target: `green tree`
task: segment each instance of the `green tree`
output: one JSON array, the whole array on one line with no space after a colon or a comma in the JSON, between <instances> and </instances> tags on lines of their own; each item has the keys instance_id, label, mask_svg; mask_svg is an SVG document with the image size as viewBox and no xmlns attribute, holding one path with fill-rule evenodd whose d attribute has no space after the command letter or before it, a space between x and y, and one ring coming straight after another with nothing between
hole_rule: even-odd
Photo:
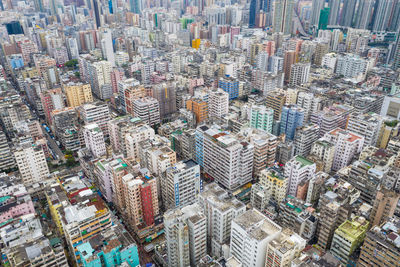
<instances>
[{"instance_id":1,"label":"green tree","mask_svg":"<svg viewBox=\"0 0 400 267\"><path fill-rule=\"evenodd\" d=\"M75 68L78 64L78 60L76 59L72 59L68 61L65 63L65 65L66 67L71 68Z\"/></svg>"}]
</instances>

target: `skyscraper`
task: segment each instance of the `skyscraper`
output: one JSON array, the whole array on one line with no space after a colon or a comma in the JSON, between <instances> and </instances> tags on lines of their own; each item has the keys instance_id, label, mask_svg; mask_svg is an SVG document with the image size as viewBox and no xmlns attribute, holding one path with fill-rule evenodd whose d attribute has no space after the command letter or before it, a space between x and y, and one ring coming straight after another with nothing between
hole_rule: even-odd
<instances>
[{"instance_id":1,"label":"skyscraper","mask_svg":"<svg viewBox=\"0 0 400 267\"><path fill-rule=\"evenodd\" d=\"M327 27L329 20L330 8L329 7L322 9L320 12L320 16L318 25L318 29L321 30L325 30Z\"/></svg>"},{"instance_id":2,"label":"skyscraper","mask_svg":"<svg viewBox=\"0 0 400 267\"><path fill-rule=\"evenodd\" d=\"M292 29L292 17L294 10L293 11L294 5L294 1L292 0L279 0L275 2L274 15L274 23L273 28L275 32L281 32L285 34L290 34Z\"/></svg>"},{"instance_id":3,"label":"skyscraper","mask_svg":"<svg viewBox=\"0 0 400 267\"><path fill-rule=\"evenodd\" d=\"M372 29L375 32L384 31L388 28L391 15L394 5L394 1L392 0L378 0L375 5L374 18Z\"/></svg>"},{"instance_id":4,"label":"skyscraper","mask_svg":"<svg viewBox=\"0 0 400 267\"><path fill-rule=\"evenodd\" d=\"M130 11L137 14L140 14L141 12L142 7L141 6L141 1L139 0L129 0L130 6Z\"/></svg>"},{"instance_id":5,"label":"skyscraper","mask_svg":"<svg viewBox=\"0 0 400 267\"><path fill-rule=\"evenodd\" d=\"M34 0L35 11L38 12L44 12L43 1L44 0Z\"/></svg>"},{"instance_id":6,"label":"skyscraper","mask_svg":"<svg viewBox=\"0 0 400 267\"><path fill-rule=\"evenodd\" d=\"M57 7L58 5L57 0L51 0L49 1L50 7L50 14L53 16L57 15Z\"/></svg>"},{"instance_id":7,"label":"skyscraper","mask_svg":"<svg viewBox=\"0 0 400 267\"><path fill-rule=\"evenodd\" d=\"M353 20L356 13L356 8L357 0L346 0L345 2L344 0L341 16L340 21L340 25L342 26L351 27L353 24Z\"/></svg>"},{"instance_id":8,"label":"skyscraper","mask_svg":"<svg viewBox=\"0 0 400 267\"><path fill-rule=\"evenodd\" d=\"M256 18L258 14L262 11L267 14L267 21L270 21L271 12L272 8L272 4L273 0L251 0L250 4L249 23L249 27L251 28L256 26ZM269 22L267 22L267 25L269 25Z\"/></svg>"},{"instance_id":9,"label":"skyscraper","mask_svg":"<svg viewBox=\"0 0 400 267\"><path fill-rule=\"evenodd\" d=\"M93 9L95 17L96 26L97 28L101 27L100 9L100 6L98 0L93 0ZM56 0L52 0L54 1Z\"/></svg>"},{"instance_id":10,"label":"skyscraper","mask_svg":"<svg viewBox=\"0 0 400 267\"><path fill-rule=\"evenodd\" d=\"M340 12L340 6L341 0L329 0L328 5L329 9L330 9L328 25L337 25L338 23L338 19Z\"/></svg>"},{"instance_id":11,"label":"skyscraper","mask_svg":"<svg viewBox=\"0 0 400 267\"><path fill-rule=\"evenodd\" d=\"M364 0L359 2L359 6L358 7L357 12L354 23L354 27L360 29L367 29L370 25L373 12L374 4L374 0Z\"/></svg>"},{"instance_id":12,"label":"skyscraper","mask_svg":"<svg viewBox=\"0 0 400 267\"><path fill-rule=\"evenodd\" d=\"M324 8L324 3L326 2L323 0L313 0L312 2L311 19L311 25L316 26L319 24L320 15L320 11Z\"/></svg>"}]
</instances>

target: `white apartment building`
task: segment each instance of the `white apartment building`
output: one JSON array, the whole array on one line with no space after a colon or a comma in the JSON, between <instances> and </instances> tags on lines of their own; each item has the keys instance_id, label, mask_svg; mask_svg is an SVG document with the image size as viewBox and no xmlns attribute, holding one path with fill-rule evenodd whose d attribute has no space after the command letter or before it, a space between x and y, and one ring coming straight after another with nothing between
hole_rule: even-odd
<instances>
[{"instance_id":1,"label":"white apartment building","mask_svg":"<svg viewBox=\"0 0 400 267\"><path fill-rule=\"evenodd\" d=\"M223 248L229 246L232 220L246 211L246 206L234 197L229 195L227 191L215 183L206 185L203 192L198 195L198 203L202 208L207 218L207 245L209 254L213 256L219 257L223 256Z\"/></svg>"},{"instance_id":2,"label":"white apartment building","mask_svg":"<svg viewBox=\"0 0 400 267\"><path fill-rule=\"evenodd\" d=\"M127 52L121 51L117 51L115 54L115 62L117 66L121 66L128 63L129 61L129 54Z\"/></svg>"},{"instance_id":3,"label":"white apartment building","mask_svg":"<svg viewBox=\"0 0 400 267\"><path fill-rule=\"evenodd\" d=\"M332 166L334 158L335 152L335 147L334 143L329 142L322 138L318 140L317 140L312 146L310 154L318 159L322 162L323 162L323 171L329 174L332 169Z\"/></svg>"},{"instance_id":4,"label":"white apartment building","mask_svg":"<svg viewBox=\"0 0 400 267\"><path fill-rule=\"evenodd\" d=\"M342 129L338 128L326 134L325 133L324 138L329 142L335 144L335 153L333 162L332 166L332 170L337 171L349 165L356 154L361 152L363 145L364 141L364 137Z\"/></svg>"},{"instance_id":5,"label":"white apartment building","mask_svg":"<svg viewBox=\"0 0 400 267\"><path fill-rule=\"evenodd\" d=\"M160 123L160 108L157 99L150 97L143 97L145 98L136 99L133 103L133 114L135 117L139 117L142 121L152 126L156 124Z\"/></svg>"},{"instance_id":6,"label":"white apartment building","mask_svg":"<svg viewBox=\"0 0 400 267\"><path fill-rule=\"evenodd\" d=\"M311 124L304 125L296 129L294 141L294 155L300 155L306 157L308 156L311 150L313 144L317 139L318 141L319 131L319 126L315 124L309 123Z\"/></svg>"},{"instance_id":7,"label":"white apartment building","mask_svg":"<svg viewBox=\"0 0 400 267\"><path fill-rule=\"evenodd\" d=\"M229 94L221 89L219 87L217 90L213 90L209 92L208 109L208 113L209 117L217 117L222 118L229 113Z\"/></svg>"},{"instance_id":8,"label":"white apartment building","mask_svg":"<svg viewBox=\"0 0 400 267\"><path fill-rule=\"evenodd\" d=\"M285 177L289 178L288 179L288 185L287 194L294 196L296 196L297 192L297 188L300 183L304 180L308 180L312 178L316 171L316 164L312 162L304 157L298 155L294 157L286 163L284 170Z\"/></svg>"},{"instance_id":9,"label":"white apartment building","mask_svg":"<svg viewBox=\"0 0 400 267\"><path fill-rule=\"evenodd\" d=\"M146 124L142 124L135 127L131 127L125 134L125 141L126 153L127 157L138 161L139 159L139 143L142 141L154 138L155 134L155 132L153 128Z\"/></svg>"},{"instance_id":10,"label":"white apartment building","mask_svg":"<svg viewBox=\"0 0 400 267\"><path fill-rule=\"evenodd\" d=\"M257 68L263 71L268 71L269 63L269 54L266 52L261 52L257 55L256 60L256 64Z\"/></svg>"},{"instance_id":11,"label":"white apartment building","mask_svg":"<svg viewBox=\"0 0 400 267\"><path fill-rule=\"evenodd\" d=\"M253 209L245 212L237 217L232 221L231 232L230 254L235 257L241 262L242 266L255 267L264 267L267 249L268 244L279 236L282 230L280 226L255 209Z\"/></svg>"},{"instance_id":12,"label":"white apartment building","mask_svg":"<svg viewBox=\"0 0 400 267\"><path fill-rule=\"evenodd\" d=\"M289 84L291 86L302 85L308 83L310 75L310 63L294 63L296 64L292 64L290 71Z\"/></svg>"},{"instance_id":13,"label":"white apartment building","mask_svg":"<svg viewBox=\"0 0 400 267\"><path fill-rule=\"evenodd\" d=\"M90 80L94 94L102 100L109 99L112 95L111 76L112 66L111 62L107 61L97 61L99 62L94 62L89 65Z\"/></svg>"},{"instance_id":14,"label":"white apartment building","mask_svg":"<svg viewBox=\"0 0 400 267\"><path fill-rule=\"evenodd\" d=\"M251 181L252 179L252 175L254 151L253 145L245 141L238 140L236 137L226 132L222 132L213 128L205 131L204 136L203 159L204 171L229 190L233 190Z\"/></svg>"},{"instance_id":15,"label":"white apartment building","mask_svg":"<svg viewBox=\"0 0 400 267\"><path fill-rule=\"evenodd\" d=\"M364 142L363 147L368 146L376 146L378 141L379 135L383 126L383 119L380 115L374 114L368 114L370 113L363 114L356 112L354 112L350 115L347 126L347 130L358 135L364 137Z\"/></svg>"},{"instance_id":16,"label":"white apartment building","mask_svg":"<svg viewBox=\"0 0 400 267\"><path fill-rule=\"evenodd\" d=\"M107 104L103 102L96 102L92 103L89 103L82 105L79 109L80 116L86 125L88 124L95 123L100 127L103 132L104 136L108 136L109 132L108 131L107 122L111 119L110 114L109 108Z\"/></svg>"},{"instance_id":17,"label":"white apartment building","mask_svg":"<svg viewBox=\"0 0 400 267\"><path fill-rule=\"evenodd\" d=\"M310 117L313 112L317 112L319 110L321 99L317 97L312 93L308 93L301 91L303 92L299 92L297 96L297 100L296 105L304 109L304 121L308 121Z\"/></svg>"},{"instance_id":18,"label":"white apartment building","mask_svg":"<svg viewBox=\"0 0 400 267\"><path fill-rule=\"evenodd\" d=\"M106 155L106 148L103 133L99 127L96 123L92 123L92 124L85 125L83 128L83 133L86 146L91 153L92 153L95 158L98 158L103 156Z\"/></svg>"},{"instance_id":19,"label":"white apartment building","mask_svg":"<svg viewBox=\"0 0 400 267\"><path fill-rule=\"evenodd\" d=\"M178 267L197 266L199 263L201 258L207 255L207 221L202 209L197 203L185 206L180 208L169 210L164 214L164 221L166 237L168 258L168 266L173 267Z\"/></svg>"},{"instance_id":20,"label":"white apartment building","mask_svg":"<svg viewBox=\"0 0 400 267\"><path fill-rule=\"evenodd\" d=\"M329 54L325 54L322 58L322 61L321 66L332 70L333 71L335 70L337 59L336 53L327 53Z\"/></svg>"},{"instance_id":21,"label":"white apartment building","mask_svg":"<svg viewBox=\"0 0 400 267\"><path fill-rule=\"evenodd\" d=\"M102 32L101 46L102 50L103 57L109 62L110 62L112 67L116 66L115 65L115 58L113 46L112 33L110 29L106 29L106 30Z\"/></svg>"},{"instance_id":22,"label":"white apartment building","mask_svg":"<svg viewBox=\"0 0 400 267\"><path fill-rule=\"evenodd\" d=\"M346 78L353 78L365 74L368 68L368 63L365 59L361 58L360 57L353 54L345 54L347 55L342 55L338 56L335 73L338 74L342 75Z\"/></svg>"},{"instance_id":23,"label":"white apartment building","mask_svg":"<svg viewBox=\"0 0 400 267\"><path fill-rule=\"evenodd\" d=\"M273 121L273 113L274 113L273 109L269 108L265 106L252 105L250 109L250 127L263 130L269 133L273 132L272 131Z\"/></svg>"},{"instance_id":24,"label":"white apartment building","mask_svg":"<svg viewBox=\"0 0 400 267\"><path fill-rule=\"evenodd\" d=\"M188 160L179 162L174 165L166 170L164 177L162 178L161 185L163 200L164 204L167 208L171 208L180 207L194 203L196 200L198 195L202 190L202 182L200 178L200 166L196 164L193 160Z\"/></svg>"},{"instance_id":25,"label":"white apartment building","mask_svg":"<svg viewBox=\"0 0 400 267\"><path fill-rule=\"evenodd\" d=\"M280 237L276 239L271 241L267 246L266 259L265 267L280 267L291 266L292 262L301 252L305 248L307 241L299 235L291 230L287 228L282 231Z\"/></svg>"},{"instance_id":26,"label":"white apartment building","mask_svg":"<svg viewBox=\"0 0 400 267\"><path fill-rule=\"evenodd\" d=\"M26 144L26 145L16 148L14 155L20 173L23 180L24 184L29 184L42 181L42 180L46 179L49 174L49 171L44 152L42 147L30 144Z\"/></svg>"}]
</instances>

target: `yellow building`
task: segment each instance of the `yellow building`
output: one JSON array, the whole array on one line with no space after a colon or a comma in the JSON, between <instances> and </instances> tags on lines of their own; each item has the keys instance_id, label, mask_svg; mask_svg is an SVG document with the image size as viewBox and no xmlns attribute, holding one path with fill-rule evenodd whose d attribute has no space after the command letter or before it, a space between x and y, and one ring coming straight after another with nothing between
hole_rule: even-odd
<instances>
[{"instance_id":1,"label":"yellow building","mask_svg":"<svg viewBox=\"0 0 400 267\"><path fill-rule=\"evenodd\" d=\"M56 225L59 232L62 236L64 234L63 225L62 226L60 211L62 212L63 206L63 202L65 205L68 201L68 199L64 191L59 184L55 184L47 191L45 193L50 212L52 219Z\"/></svg>"},{"instance_id":2,"label":"yellow building","mask_svg":"<svg viewBox=\"0 0 400 267\"><path fill-rule=\"evenodd\" d=\"M342 262L340 263L346 264L353 253L363 242L365 237L368 230L369 222L363 217L355 217L352 221L348 220L341 224L335 232L332 242L331 249L331 253L337 258Z\"/></svg>"},{"instance_id":3,"label":"yellow building","mask_svg":"<svg viewBox=\"0 0 400 267\"><path fill-rule=\"evenodd\" d=\"M39 76L39 72L38 72L37 68L33 67L31 68L23 68L25 69L21 70L21 74L24 79L31 78Z\"/></svg>"},{"instance_id":4,"label":"yellow building","mask_svg":"<svg viewBox=\"0 0 400 267\"><path fill-rule=\"evenodd\" d=\"M277 168L272 167L272 168L265 169L260 172L260 183L263 187L268 188L269 188L271 196L277 203L281 203L285 198L288 185L288 179L284 177L284 174Z\"/></svg>"},{"instance_id":5,"label":"yellow building","mask_svg":"<svg viewBox=\"0 0 400 267\"><path fill-rule=\"evenodd\" d=\"M200 46L201 42L201 39L196 39L192 40L192 48L194 48L198 50Z\"/></svg>"},{"instance_id":6,"label":"yellow building","mask_svg":"<svg viewBox=\"0 0 400 267\"><path fill-rule=\"evenodd\" d=\"M67 99L67 103L69 107L77 107L89 102L93 102L93 98L90 84L78 83L70 83L66 85L64 85L64 89Z\"/></svg>"}]
</instances>

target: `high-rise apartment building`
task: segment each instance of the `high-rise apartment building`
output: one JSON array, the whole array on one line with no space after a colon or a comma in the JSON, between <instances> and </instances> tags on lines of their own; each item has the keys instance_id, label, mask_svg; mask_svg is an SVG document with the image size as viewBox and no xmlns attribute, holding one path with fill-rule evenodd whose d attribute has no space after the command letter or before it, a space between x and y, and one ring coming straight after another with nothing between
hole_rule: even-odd
<instances>
[{"instance_id":1,"label":"high-rise apartment building","mask_svg":"<svg viewBox=\"0 0 400 267\"><path fill-rule=\"evenodd\" d=\"M178 162L171 167L167 169L164 176L161 181L162 197L165 207L169 208L180 207L191 204L195 202L198 195L202 190L202 182L200 178L200 166L196 164L193 160L184 161Z\"/></svg>"},{"instance_id":2,"label":"high-rise apartment building","mask_svg":"<svg viewBox=\"0 0 400 267\"><path fill-rule=\"evenodd\" d=\"M318 139L319 131L319 127L315 124L311 123L300 127L296 129L296 131L294 139L294 155L300 155L306 157L308 156L311 151L312 146Z\"/></svg>"},{"instance_id":3,"label":"high-rise apartment building","mask_svg":"<svg viewBox=\"0 0 400 267\"><path fill-rule=\"evenodd\" d=\"M55 89L47 90L48 91L43 91L40 95L42 105L45 115L46 119L49 124L52 124L51 117L51 112L54 110L60 110L64 108L64 106L65 108L63 95L60 87Z\"/></svg>"},{"instance_id":4,"label":"high-rise apartment building","mask_svg":"<svg viewBox=\"0 0 400 267\"><path fill-rule=\"evenodd\" d=\"M334 159L332 165L332 170L337 171L349 165L356 154L361 152L363 146L364 140L362 136L354 134L354 133L347 131L338 128L324 135L324 139L331 143L335 144L335 154Z\"/></svg>"},{"instance_id":5,"label":"high-rise apartment building","mask_svg":"<svg viewBox=\"0 0 400 267\"><path fill-rule=\"evenodd\" d=\"M347 125L347 130L360 136L364 137L364 142L363 147L368 146L376 146L380 134L382 129L383 123L383 118L376 114L372 114L368 113L364 114L357 112L353 112L349 117Z\"/></svg>"},{"instance_id":6,"label":"high-rise apartment building","mask_svg":"<svg viewBox=\"0 0 400 267\"><path fill-rule=\"evenodd\" d=\"M273 28L275 32L281 32L284 34L291 34L292 32L292 18L294 10L294 1L292 0L279 0L274 3L274 9Z\"/></svg>"},{"instance_id":7,"label":"high-rise apartment building","mask_svg":"<svg viewBox=\"0 0 400 267\"><path fill-rule=\"evenodd\" d=\"M335 72L337 74L342 75L346 78L354 78L360 75L364 75L367 72L369 63L368 61L356 55L352 54L344 54L346 55L342 55L338 56L337 61Z\"/></svg>"},{"instance_id":8,"label":"high-rise apartment building","mask_svg":"<svg viewBox=\"0 0 400 267\"><path fill-rule=\"evenodd\" d=\"M93 124L88 124L83 127L83 133L86 146L95 158L103 157L106 153L106 149L103 132L102 132L100 128L96 123L91 123Z\"/></svg>"},{"instance_id":9,"label":"high-rise apartment building","mask_svg":"<svg viewBox=\"0 0 400 267\"><path fill-rule=\"evenodd\" d=\"M141 124L143 125L138 125L137 127L133 127L128 130L125 135L125 139L122 144L122 149L125 153L127 157L133 160L139 161L140 142L154 138L155 134L154 129L150 127L150 126L146 124Z\"/></svg>"},{"instance_id":10,"label":"high-rise apartment building","mask_svg":"<svg viewBox=\"0 0 400 267\"><path fill-rule=\"evenodd\" d=\"M242 265L246 266L261 267L265 266L267 248L269 243L273 240L279 237L283 229L277 224L255 209L247 211L233 219L231 229L231 234L230 253L240 261Z\"/></svg>"},{"instance_id":11,"label":"high-rise apartment building","mask_svg":"<svg viewBox=\"0 0 400 267\"><path fill-rule=\"evenodd\" d=\"M356 200L359 195L359 191L354 188L355 187L345 185L348 187L346 188L340 189L335 192L333 191L329 191L324 194L320 196L320 199L318 205L320 211L319 222L317 233L318 242L317 243L321 248L326 249L330 248L333 236L336 229L349 218L352 210L350 205Z\"/></svg>"},{"instance_id":12,"label":"high-rise apartment building","mask_svg":"<svg viewBox=\"0 0 400 267\"><path fill-rule=\"evenodd\" d=\"M255 130L249 135L249 141L254 147L253 171L254 175L257 175L264 169L268 166L272 166L275 163L276 153L278 142L278 138L274 135L263 131Z\"/></svg>"},{"instance_id":13,"label":"high-rise apartment building","mask_svg":"<svg viewBox=\"0 0 400 267\"><path fill-rule=\"evenodd\" d=\"M269 108L273 109L273 117L276 121L280 120L282 109L285 104L286 100L286 95L279 90L276 90L267 95L266 106Z\"/></svg>"},{"instance_id":14,"label":"high-rise apartment building","mask_svg":"<svg viewBox=\"0 0 400 267\"><path fill-rule=\"evenodd\" d=\"M300 252L305 248L306 244L306 240L302 238L297 234L288 228L283 229L281 235L277 239L273 240L268 244L267 248L266 257L266 261L265 266L268 267L282 266L286 266L290 265Z\"/></svg>"},{"instance_id":15,"label":"high-rise apartment building","mask_svg":"<svg viewBox=\"0 0 400 267\"><path fill-rule=\"evenodd\" d=\"M29 184L38 182L42 181L47 178L49 174L49 170L43 149L41 146L32 145L27 143L26 145L16 148L14 155L20 173L23 181L25 184Z\"/></svg>"},{"instance_id":16,"label":"high-rise apartment building","mask_svg":"<svg viewBox=\"0 0 400 267\"><path fill-rule=\"evenodd\" d=\"M207 246L210 254L218 257L223 256L223 247L228 245L230 240L231 226L232 220L241 214L245 212L246 208L244 204L235 198L229 195L227 191L214 182L210 184L206 185L203 192L199 194L198 203L202 208L207 218Z\"/></svg>"},{"instance_id":17,"label":"high-rise apartment building","mask_svg":"<svg viewBox=\"0 0 400 267\"><path fill-rule=\"evenodd\" d=\"M208 113L209 117L215 117L222 118L229 113L229 93L225 92L224 90L218 89L217 90L213 90L209 92L208 109Z\"/></svg>"},{"instance_id":18,"label":"high-rise apartment building","mask_svg":"<svg viewBox=\"0 0 400 267\"><path fill-rule=\"evenodd\" d=\"M388 30L388 29L390 22L391 14L393 10L394 4L395 1L391 0L379 0L375 2L374 13L373 18L374 16L374 18L372 26L372 30L375 32L382 32Z\"/></svg>"},{"instance_id":19,"label":"high-rise apartment building","mask_svg":"<svg viewBox=\"0 0 400 267\"><path fill-rule=\"evenodd\" d=\"M109 99L112 95L111 76L112 66L111 62L105 61L97 61L99 62L94 62L89 65L89 70L90 76L89 74L91 86L94 93L97 97L103 100Z\"/></svg>"},{"instance_id":20,"label":"high-rise apartment building","mask_svg":"<svg viewBox=\"0 0 400 267\"><path fill-rule=\"evenodd\" d=\"M90 84L69 82L71 83L69 83L64 85L63 88L67 98L67 105L70 107L77 107L82 105L86 103L93 102L93 98Z\"/></svg>"},{"instance_id":21,"label":"high-rise apartment building","mask_svg":"<svg viewBox=\"0 0 400 267\"><path fill-rule=\"evenodd\" d=\"M122 182L122 197L126 206L122 208L127 216L129 222L131 226L136 227L140 225L150 226L154 225L155 216L159 215L159 209L158 196L157 183L156 179L149 174L141 175L133 175L132 173L128 173L121 178Z\"/></svg>"},{"instance_id":22,"label":"high-rise apartment building","mask_svg":"<svg viewBox=\"0 0 400 267\"><path fill-rule=\"evenodd\" d=\"M284 80L287 84L290 80L291 66L296 63L297 56L297 52L293 50L289 50L284 53L284 62L283 66L284 76Z\"/></svg>"},{"instance_id":23,"label":"high-rise apartment building","mask_svg":"<svg viewBox=\"0 0 400 267\"><path fill-rule=\"evenodd\" d=\"M361 2L360 2L356 13L354 27L358 29L368 29L371 22L371 19L373 15L373 12L375 1L371 0L365 0Z\"/></svg>"},{"instance_id":24,"label":"high-rise apartment building","mask_svg":"<svg viewBox=\"0 0 400 267\"><path fill-rule=\"evenodd\" d=\"M357 264L362 267L377 266L382 266L393 267L398 266L399 262L400 262L399 247L397 240L400 235L400 229L399 224L400 222L398 218L392 218L379 225L373 226L366 234L363 245L361 249L360 257Z\"/></svg>"},{"instance_id":25,"label":"high-rise apartment building","mask_svg":"<svg viewBox=\"0 0 400 267\"><path fill-rule=\"evenodd\" d=\"M131 79L127 79L116 81L116 82L116 87L118 94L119 105L123 112L129 113L132 114L132 102L135 100L146 96L145 87L140 85L140 82L133 78L129 78ZM118 74L114 75L115 79L116 80L118 75L116 75Z\"/></svg>"},{"instance_id":26,"label":"high-rise apartment building","mask_svg":"<svg viewBox=\"0 0 400 267\"><path fill-rule=\"evenodd\" d=\"M318 26L320 18L320 13L323 8L324 8L325 1L323 0L314 0L312 1L311 12L311 25L315 27L316 26Z\"/></svg>"},{"instance_id":27,"label":"high-rise apartment building","mask_svg":"<svg viewBox=\"0 0 400 267\"><path fill-rule=\"evenodd\" d=\"M10 149L10 147L5 134L4 132L0 132L0 159L1 157L0 164L0 171L5 171L14 168L16 165L13 154L12 153Z\"/></svg>"},{"instance_id":28,"label":"high-rise apartment building","mask_svg":"<svg viewBox=\"0 0 400 267\"><path fill-rule=\"evenodd\" d=\"M338 23L340 12L340 7L341 1L339 0L329 0L328 3L329 11L330 9L329 16L328 25L338 25Z\"/></svg>"},{"instance_id":29,"label":"high-rise apartment building","mask_svg":"<svg viewBox=\"0 0 400 267\"><path fill-rule=\"evenodd\" d=\"M296 130L297 128L302 126L303 125L304 117L304 111L302 108L298 107L295 105L290 105L288 106L284 106L282 109L281 117L280 122L280 132L281 134L285 134L287 139L289 140L293 140L295 136Z\"/></svg>"},{"instance_id":30,"label":"high-rise apartment building","mask_svg":"<svg viewBox=\"0 0 400 267\"><path fill-rule=\"evenodd\" d=\"M231 77L226 77L224 78L220 78L218 82L218 88L222 88L221 89L229 94L229 100L232 100L237 98L238 96L239 98L239 82L238 80Z\"/></svg>"},{"instance_id":31,"label":"high-rise apartment building","mask_svg":"<svg viewBox=\"0 0 400 267\"><path fill-rule=\"evenodd\" d=\"M296 64L292 64L290 69L289 84L291 86L297 86L307 84L309 80L310 74L310 63L294 63Z\"/></svg>"},{"instance_id":32,"label":"high-rise apartment building","mask_svg":"<svg viewBox=\"0 0 400 267\"><path fill-rule=\"evenodd\" d=\"M164 215L165 232L168 258L168 267L175 267L197 266L199 263L201 258L207 255L207 219L203 212L202 208L197 203L179 208L168 210Z\"/></svg>"},{"instance_id":33,"label":"high-rise apartment building","mask_svg":"<svg viewBox=\"0 0 400 267\"><path fill-rule=\"evenodd\" d=\"M229 190L235 189L251 181L252 175L254 151L254 147L249 143L238 139L229 133L220 131L215 129L211 129L206 126L200 126L200 128L204 129L203 158L203 163L204 171Z\"/></svg>"},{"instance_id":34,"label":"high-rise apartment building","mask_svg":"<svg viewBox=\"0 0 400 267\"><path fill-rule=\"evenodd\" d=\"M335 147L334 143L328 142L329 141L322 139L320 139L315 142L312 145L311 149L310 156L314 157L322 162L323 162L323 166L321 167L324 172L329 173L331 172L333 162L335 153Z\"/></svg>"},{"instance_id":35,"label":"high-rise apartment building","mask_svg":"<svg viewBox=\"0 0 400 267\"><path fill-rule=\"evenodd\" d=\"M370 216L370 222L371 226L379 226L384 222L389 220L393 216L397 206L400 197L398 193L394 191L383 188L376 193L376 197L374 201Z\"/></svg>"},{"instance_id":36,"label":"high-rise apartment building","mask_svg":"<svg viewBox=\"0 0 400 267\"><path fill-rule=\"evenodd\" d=\"M369 222L363 217L355 217L352 221L348 220L341 224L335 232L332 240L332 244L330 250L333 255L340 260L342 264L347 264L351 255L360 247L363 242L365 237L368 230Z\"/></svg>"},{"instance_id":37,"label":"high-rise apartment building","mask_svg":"<svg viewBox=\"0 0 400 267\"><path fill-rule=\"evenodd\" d=\"M266 131L267 133L271 133L272 131L273 120L274 110L270 108L263 106L252 105L251 109L250 110L250 127Z\"/></svg>"},{"instance_id":38,"label":"high-rise apartment building","mask_svg":"<svg viewBox=\"0 0 400 267\"><path fill-rule=\"evenodd\" d=\"M112 33L111 29L105 29L102 33L103 38L101 40L101 45L103 57L104 58L109 62L110 62L112 67L115 67L115 59L114 50L113 46Z\"/></svg>"},{"instance_id":39,"label":"high-rise apartment building","mask_svg":"<svg viewBox=\"0 0 400 267\"><path fill-rule=\"evenodd\" d=\"M355 109L351 106L345 105L332 105L334 106L326 107L322 111L313 112L311 115L310 121L316 124L320 127L320 131L319 136L322 137L326 133L331 131L337 128L345 129L347 121L349 114Z\"/></svg>"},{"instance_id":40,"label":"high-rise apartment building","mask_svg":"<svg viewBox=\"0 0 400 267\"><path fill-rule=\"evenodd\" d=\"M80 115L80 118L83 120L84 124L88 124L95 123L100 127L105 137L109 135L107 124L110 119L111 119L110 112L109 108L107 104L103 102L92 102L94 103L89 103L85 104L78 108L78 111Z\"/></svg>"},{"instance_id":41,"label":"high-rise apartment building","mask_svg":"<svg viewBox=\"0 0 400 267\"><path fill-rule=\"evenodd\" d=\"M51 127L55 135L66 150L76 151L80 149L81 145L79 135L79 131L78 116L77 112L74 108L68 107L61 110L53 110L51 113L52 126Z\"/></svg>"},{"instance_id":42,"label":"high-rise apartment building","mask_svg":"<svg viewBox=\"0 0 400 267\"><path fill-rule=\"evenodd\" d=\"M194 113L196 118L196 123L199 124L208 118L208 103L202 100L202 99L193 98L186 101L186 108Z\"/></svg>"},{"instance_id":43,"label":"high-rise apartment building","mask_svg":"<svg viewBox=\"0 0 400 267\"><path fill-rule=\"evenodd\" d=\"M298 195L297 194L299 184L303 181L307 181L311 179L314 175L316 171L316 165L312 162L305 158L301 156L297 155L286 163L284 172L286 177L288 178L288 187L287 194L294 196Z\"/></svg>"},{"instance_id":44,"label":"high-rise apartment building","mask_svg":"<svg viewBox=\"0 0 400 267\"><path fill-rule=\"evenodd\" d=\"M259 176L260 184L261 185L265 188L267 188L269 192L272 199L273 200L277 203L281 203L285 198L287 193L288 185L288 178L284 176L284 173L279 169L272 167L262 170Z\"/></svg>"},{"instance_id":45,"label":"high-rise apartment building","mask_svg":"<svg viewBox=\"0 0 400 267\"><path fill-rule=\"evenodd\" d=\"M138 117L144 122L152 126L157 124L160 123L160 108L157 99L150 97L145 97L138 99L134 100L132 104L133 108L133 116Z\"/></svg>"},{"instance_id":46,"label":"high-rise apartment building","mask_svg":"<svg viewBox=\"0 0 400 267\"><path fill-rule=\"evenodd\" d=\"M160 116L163 118L168 115L170 115L177 111L176 104L176 90L174 85L169 83L162 83L154 86L152 86L151 95L154 98L158 101L160 109Z\"/></svg>"},{"instance_id":47,"label":"high-rise apartment building","mask_svg":"<svg viewBox=\"0 0 400 267\"><path fill-rule=\"evenodd\" d=\"M305 115L304 119L306 120L304 121L309 121L311 114L319 110L320 106L321 99L314 95L315 94L304 92L299 92L297 96L296 103L299 107L303 108Z\"/></svg>"},{"instance_id":48,"label":"high-rise apartment building","mask_svg":"<svg viewBox=\"0 0 400 267\"><path fill-rule=\"evenodd\" d=\"M139 118L135 118L130 115L126 115L124 116L117 117L108 121L107 125L110 138L110 143L112 147L113 151L121 153L127 158L126 139L126 135L132 128L135 129L141 127L144 123ZM138 142L143 140L141 138ZM154 129L153 131L153 137L154 135Z\"/></svg>"}]
</instances>

